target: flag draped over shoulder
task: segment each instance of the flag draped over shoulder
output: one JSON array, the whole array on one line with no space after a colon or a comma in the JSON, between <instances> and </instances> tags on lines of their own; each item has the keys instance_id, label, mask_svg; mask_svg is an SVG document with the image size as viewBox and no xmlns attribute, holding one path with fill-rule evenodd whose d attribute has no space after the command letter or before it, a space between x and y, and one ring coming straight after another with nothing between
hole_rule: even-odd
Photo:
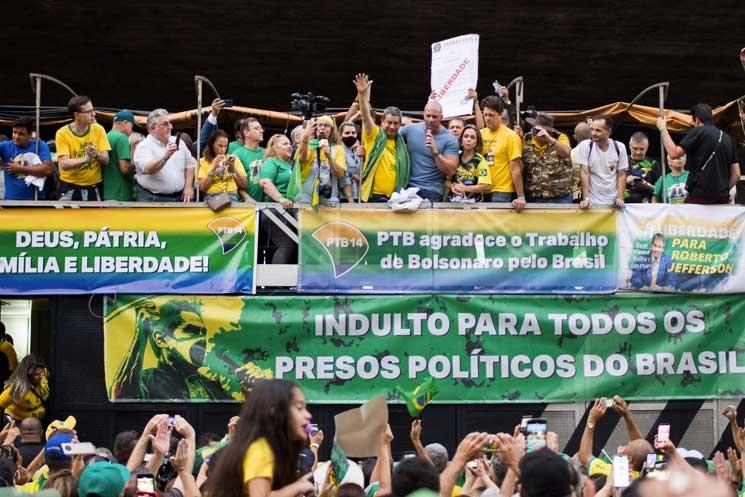
<instances>
[{"instance_id":1,"label":"flag draped over shoulder","mask_svg":"<svg viewBox=\"0 0 745 497\"><path fill-rule=\"evenodd\" d=\"M311 167L306 168L303 172L299 154L296 155L288 187L286 197L294 202L298 196L302 193L304 184L312 170L313 161L311 161ZM320 200L318 189L320 181L317 175L312 184L311 204L314 209L318 207ZM308 148L312 151L318 148L318 140L314 139L309 141Z\"/></svg>"},{"instance_id":2,"label":"flag draped over shoulder","mask_svg":"<svg viewBox=\"0 0 745 497\"><path fill-rule=\"evenodd\" d=\"M409 414L414 418L418 417L424 409L433 399L439 392L439 390L433 378L429 376L423 383L418 386L410 393L404 391L401 387L397 386L396 388L406 403Z\"/></svg>"},{"instance_id":3,"label":"flag draped over shoulder","mask_svg":"<svg viewBox=\"0 0 745 497\"><path fill-rule=\"evenodd\" d=\"M373 179L375 175L375 171L379 164L379 160L385 150L388 138L385 132L382 128L378 128L378 132L372 147L364 164L361 176L360 200L366 202L372 193ZM396 142L396 183L394 191L399 191L407 186L410 178L410 158L406 144L402 136L397 133Z\"/></svg>"}]
</instances>

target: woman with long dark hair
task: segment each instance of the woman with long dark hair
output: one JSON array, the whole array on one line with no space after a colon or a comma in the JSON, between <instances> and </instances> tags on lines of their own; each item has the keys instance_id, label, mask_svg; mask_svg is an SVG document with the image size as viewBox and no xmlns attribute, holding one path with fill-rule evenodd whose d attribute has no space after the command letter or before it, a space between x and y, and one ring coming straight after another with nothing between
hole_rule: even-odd
<instances>
[{"instance_id":1,"label":"woman with long dark hair","mask_svg":"<svg viewBox=\"0 0 745 497\"><path fill-rule=\"evenodd\" d=\"M244 166L238 157L227 154L229 136L225 131L217 129L209 137L199 163L199 170L198 177L200 190L204 193L206 198L224 193L228 194L232 201L241 201L238 190L247 190L247 178Z\"/></svg>"},{"instance_id":2,"label":"woman with long dark hair","mask_svg":"<svg viewBox=\"0 0 745 497\"><path fill-rule=\"evenodd\" d=\"M4 389L0 395L0 408L4 409L7 414L18 421L31 417L42 419L47 411L44 405L49 395L46 364L41 357L31 354L23 358L17 368L4 384Z\"/></svg>"},{"instance_id":3,"label":"woman with long dark hair","mask_svg":"<svg viewBox=\"0 0 745 497\"><path fill-rule=\"evenodd\" d=\"M307 475L299 475L297 470L299 454L308 436L306 428L312 418L307 409L303 392L295 383L285 380L274 380L260 381L247 395L247 399L242 408L235 434L228 446L223 449L219 460L207 483L209 497L293 497L313 491L314 486Z\"/></svg>"}]
</instances>

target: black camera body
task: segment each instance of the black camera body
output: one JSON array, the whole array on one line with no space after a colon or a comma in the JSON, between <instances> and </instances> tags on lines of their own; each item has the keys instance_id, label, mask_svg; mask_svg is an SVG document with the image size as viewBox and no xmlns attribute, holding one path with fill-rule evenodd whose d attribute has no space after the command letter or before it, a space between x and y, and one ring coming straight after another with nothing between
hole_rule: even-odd
<instances>
[{"instance_id":1,"label":"black camera body","mask_svg":"<svg viewBox=\"0 0 745 497\"><path fill-rule=\"evenodd\" d=\"M320 114L324 112L330 100L329 98L319 95L314 95L310 92L304 93L295 92L290 95L291 101L291 110L294 111L299 112L303 115L303 119L307 121L314 115Z\"/></svg>"}]
</instances>

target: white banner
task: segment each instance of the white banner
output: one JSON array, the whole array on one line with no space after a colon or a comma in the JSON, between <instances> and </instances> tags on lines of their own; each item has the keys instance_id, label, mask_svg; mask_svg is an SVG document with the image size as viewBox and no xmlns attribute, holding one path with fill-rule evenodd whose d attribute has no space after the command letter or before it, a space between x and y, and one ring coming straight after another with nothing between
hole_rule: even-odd
<instances>
[{"instance_id":1,"label":"white banner","mask_svg":"<svg viewBox=\"0 0 745 497\"><path fill-rule=\"evenodd\" d=\"M443 106L443 118L473 114L473 100L466 98L468 90L476 87L478 79L478 64L479 34L468 34L438 42L432 44L431 87L437 101Z\"/></svg>"},{"instance_id":2,"label":"white banner","mask_svg":"<svg viewBox=\"0 0 745 497\"><path fill-rule=\"evenodd\" d=\"M745 254L743 250L745 217L745 208L738 206L711 206L656 204L628 204L618 213L617 235L617 249L619 256L619 288L629 290L677 292L733 293L745 292Z\"/></svg>"}]
</instances>

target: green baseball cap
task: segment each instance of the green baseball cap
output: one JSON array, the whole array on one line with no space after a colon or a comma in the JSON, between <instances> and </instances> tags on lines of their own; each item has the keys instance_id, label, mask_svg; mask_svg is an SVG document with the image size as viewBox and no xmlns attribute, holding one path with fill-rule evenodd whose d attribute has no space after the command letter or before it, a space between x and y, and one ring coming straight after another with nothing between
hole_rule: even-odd
<instances>
[{"instance_id":1,"label":"green baseball cap","mask_svg":"<svg viewBox=\"0 0 745 497\"><path fill-rule=\"evenodd\" d=\"M86 467L80 478L78 486L78 491L79 497L99 496L100 497L118 497L126 485L129 480L131 475L129 470L124 465L102 461L94 463Z\"/></svg>"}]
</instances>

